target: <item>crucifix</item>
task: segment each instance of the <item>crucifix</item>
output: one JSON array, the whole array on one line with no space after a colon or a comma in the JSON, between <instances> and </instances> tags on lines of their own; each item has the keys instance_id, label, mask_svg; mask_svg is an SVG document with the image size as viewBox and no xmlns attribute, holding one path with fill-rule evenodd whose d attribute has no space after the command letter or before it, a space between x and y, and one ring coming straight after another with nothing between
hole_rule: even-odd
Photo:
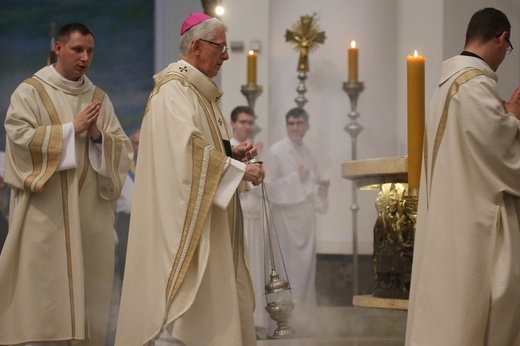
<instances>
[{"instance_id":1,"label":"crucifix","mask_svg":"<svg viewBox=\"0 0 520 346\"><path fill-rule=\"evenodd\" d=\"M318 44L323 44L326 38L325 32L320 30L319 26L314 21L314 17L307 15L300 17L300 21L294 24L291 30L287 30L285 35L286 41L294 42L291 45L294 50L299 50L300 54L297 71L309 72L309 67L308 54L318 48Z\"/></svg>"}]
</instances>

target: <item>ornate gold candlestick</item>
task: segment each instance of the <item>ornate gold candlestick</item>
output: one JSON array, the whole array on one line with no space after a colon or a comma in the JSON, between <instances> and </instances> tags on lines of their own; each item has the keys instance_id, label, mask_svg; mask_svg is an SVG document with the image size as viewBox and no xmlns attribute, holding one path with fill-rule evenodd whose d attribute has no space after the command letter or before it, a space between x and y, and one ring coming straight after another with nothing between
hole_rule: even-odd
<instances>
[{"instance_id":1,"label":"ornate gold candlestick","mask_svg":"<svg viewBox=\"0 0 520 346\"><path fill-rule=\"evenodd\" d=\"M357 137L364 127L358 123L357 119L360 115L357 111L357 101L360 94L364 89L364 83L356 80L351 80L343 83L343 89L349 96L351 104L351 110L348 115L351 121L344 129L350 134L352 143L351 155L353 161L357 159ZM358 294L358 216L359 206L357 203L357 188L354 181L352 184L352 203L350 208L352 212L352 232L353 254L353 294L354 296Z\"/></svg>"}]
</instances>

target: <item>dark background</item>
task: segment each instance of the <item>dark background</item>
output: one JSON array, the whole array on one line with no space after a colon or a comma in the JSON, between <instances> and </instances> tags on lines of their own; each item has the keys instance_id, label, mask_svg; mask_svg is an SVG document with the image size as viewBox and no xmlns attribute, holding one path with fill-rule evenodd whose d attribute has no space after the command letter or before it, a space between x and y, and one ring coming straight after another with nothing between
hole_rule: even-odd
<instances>
[{"instance_id":1,"label":"dark background","mask_svg":"<svg viewBox=\"0 0 520 346\"><path fill-rule=\"evenodd\" d=\"M26 0L22 1L8 0L0 0L0 151L5 149L5 129L3 125L12 93L21 82L46 65L49 56L51 37L51 23L56 23L56 30L70 22L80 22L86 25L93 31L95 38L95 50L93 62L87 74L94 84L101 88L109 95L119 119L127 134L140 125L147 99L153 87L154 37L154 2L150 0Z\"/></svg>"}]
</instances>

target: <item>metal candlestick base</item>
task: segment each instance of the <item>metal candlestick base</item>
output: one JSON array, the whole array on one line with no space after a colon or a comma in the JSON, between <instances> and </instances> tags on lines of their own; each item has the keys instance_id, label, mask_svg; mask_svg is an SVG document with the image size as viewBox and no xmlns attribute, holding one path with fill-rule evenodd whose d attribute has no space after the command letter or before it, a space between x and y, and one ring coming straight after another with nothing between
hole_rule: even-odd
<instances>
[{"instance_id":1,"label":"metal candlestick base","mask_svg":"<svg viewBox=\"0 0 520 346\"><path fill-rule=\"evenodd\" d=\"M254 111L255 104L256 100L261 93L263 92L262 87L262 86L254 84L247 84L249 85L245 85L241 86L241 90L242 94L246 97L248 104L249 107ZM262 129L255 122L254 128L251 135L251 139L255 139L254 138L257 134L261 132Z\"/></svg>"},{"instance_id":2,"label":"metal candlestick base","mask_svg":"<svg viewBox=\"0 0 520 346\"><path fill-rule=\"evenodd\" d=\"M255 103L258 96L263 92L262 87L262 86L254 84L249 84L247 85L243 85L241 86L241 90L242 94L246 97L248 104L249 107L254 110Z\"/></svg>"},{"instance_id":3,"label":"metal candlestick base","mask_svg":"<svg viewBox=\"0 0 520 346\"><path fill-rule=\"evenodd\" d=\"M352 159L353 161L357 160L357 135L363 130L363 126L357 123L357 119L360 115L357 111L357 101L360 94L364 89L364 83L356 80L351 80L343 83L343 89L349 96L351 104L351 111L348 115L352 122L345 127L345 130L350 134L352 142ZM357 203L357 187L354 181L352 184L352 203L350 208L353 215L352 229L353 257L353 294L354 296L358 294L358 225L357 214L359 210L359 207Z\"/></svg>"},{"instance_id":4,"label":"metal candlestick base","mask_svg":"<svg viewBox=\"0 0 520 346\"><path fill-rule=\"evenodd\" d=\"M300 71L299 70L298 75L299 82L296 90L298 94L297 98L294 100L299 108L303 108L304 106L307 102L307 97L306 99L305 94L307 91L307 87L306 89L305 81L307 77L307 75L305 71Z\"/></svg>"}]
</instances>

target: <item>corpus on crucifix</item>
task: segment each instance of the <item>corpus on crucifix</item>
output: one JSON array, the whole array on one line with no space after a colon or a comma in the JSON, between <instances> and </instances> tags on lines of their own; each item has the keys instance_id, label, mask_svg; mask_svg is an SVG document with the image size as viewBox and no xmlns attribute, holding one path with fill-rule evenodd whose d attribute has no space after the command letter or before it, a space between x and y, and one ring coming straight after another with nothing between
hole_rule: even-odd
<instances>
[{"instance_id":1,"label":"corpus on crucifix","mask_svg":"<svg viewBox=\"0 0 520 346\"><path fill-rule=\"evenodd\" d=\"M308 54L318 48L318 44L323 44L326 38L325 32L320 30L319 26L315 22L313 17L308 15L300 16L300 21L295 23L292 27L292 30L287 30L285 35L286 41L292 41L291 47L296 50L299 50L300 54L297 71L302 71L309 72L309 67Z\"/></svg>"}]
</instances>

